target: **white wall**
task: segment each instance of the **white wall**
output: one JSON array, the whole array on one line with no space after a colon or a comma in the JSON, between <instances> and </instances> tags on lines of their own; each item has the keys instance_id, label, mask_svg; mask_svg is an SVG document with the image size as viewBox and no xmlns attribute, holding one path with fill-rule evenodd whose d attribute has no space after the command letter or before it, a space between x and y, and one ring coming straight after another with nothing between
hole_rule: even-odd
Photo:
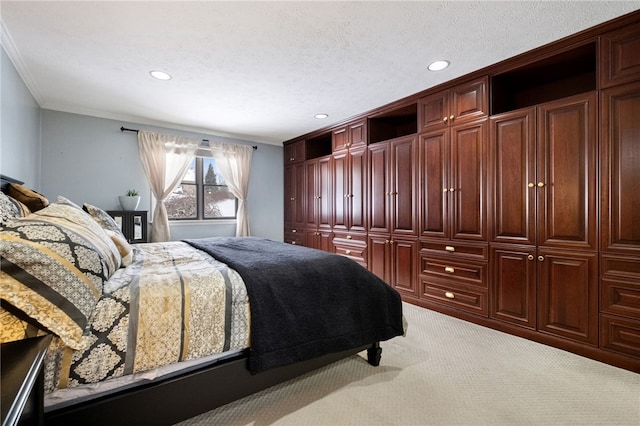
<instances>
[{"instance_id":1,"label":"white wall","mask_svg":"<svg viewBox=\"0 0 640 426\"><path fill-rule=\"evenodd\" d=\"M0 48L1 75L0 84L1 103L0 126L0 173L23 181L30 187L36 190L40 190L41 177L40 170L40 124L41 112L40 108L14 67L4 49Z\"/></svg>"}]
</instances>

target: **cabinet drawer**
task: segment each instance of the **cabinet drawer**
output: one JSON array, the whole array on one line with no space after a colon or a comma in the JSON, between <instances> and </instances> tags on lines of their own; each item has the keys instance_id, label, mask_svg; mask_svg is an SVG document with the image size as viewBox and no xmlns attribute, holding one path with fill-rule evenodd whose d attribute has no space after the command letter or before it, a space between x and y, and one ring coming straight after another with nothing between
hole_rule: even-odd
<instances>
[{"instance_id":1,"label":"cabinet drawer","mask_svg":"<svg viewBox=\"0 0 640 426\"><path fill-rule=\"evenodd\" d=\"M607 315L601 315L601 325L600 332L602 349L608 349L613 351L630 355L640 358L640 321L629 320Z\"/></svg>"},{"instance_id":2,"label":"cabinet drawer","mask_svg":"<svg viewBox=\"0 0 640 426\"><path fill-rule=\"evenodd\" d=\"M362 233L340 232L334 232L334 244L338 245L343 244L351 245L356 244L366 245L367 241L367 234Z\"/></svg>"},{"instance_id":3,"label":"cabinet drawer","mask_svg":"<svg viewBox=\"0 0 640 426\"><path fill-rule=\"evenodd\" d=\"M441 304L471 312L488 316L487 291L479 289L437 282L432 282L422 278L422 298L436 302Z\"/></svg>"},{"instance_id":4,"label":"cabinet drawer","mask_svg":"<svg viewBox=\"0 0 640 426\"><path fill-rule=\"evenodd\" d=\"M472 285L487 289L487 263L466 261L453 258L447 259L421 256L421 273L426 277L450 281L465 285Z\"/></svg>"},{"instance_id":5,"label":"cabinet drawer","mask_svg":"<svg viewBox=\"0 0 640 426\"><path fill-rule=\"evenodd\" d=\"M636 280L640 283L640 258L636 257L632 257L616 256L608 254L601 254L601 271L603 276L619 277Z\"/></svg>"},{"instance_id":6,"label":"cabinet drawer","mask_svg":"<svg viewBox=\"0 0 640 426\"><path fill-rule=\"evenodd\" d=\"M303 246L304 244L304 235L303 233L291 232L285 232L284 237L284 242L287 243L295 245L299 245Z\"/></svg>"},{"instance_id":7,"label":"cabinet drawer","mask_svg":"<svg viewBox=\"0 0 640 426\"><path fill-rule=\"evenodd\" d=\"M449 241L431 240L421 240L420 245L420 253L423 255L429 255L459 257L463 257L475 260L488 260L488 244L474 244Z\"/></svg>"},{"instance_id":8,"label":"cabinet drawer","mask_svg":"<svg viewBox=\"0 0 640 426\"><path fill-rule=\"evenodd\" d=\"M637 283L629 281L619 280L603 277L600 283L600 301L601 311L630 317L636 319L640 319L640 283Z\"/></svg>"},{"instance_id":9,"label":"cabinet drawer","mask_svg":"<svg viewBox=\"0 0 640 426\"><path fill-rule=\"evenodd\" d=\"M366 245L356 245L340 244L336 244L334 240L335 253L349 258L355 261L366 268L367 266L367 258Z\"/></svg>"}]
</instances>

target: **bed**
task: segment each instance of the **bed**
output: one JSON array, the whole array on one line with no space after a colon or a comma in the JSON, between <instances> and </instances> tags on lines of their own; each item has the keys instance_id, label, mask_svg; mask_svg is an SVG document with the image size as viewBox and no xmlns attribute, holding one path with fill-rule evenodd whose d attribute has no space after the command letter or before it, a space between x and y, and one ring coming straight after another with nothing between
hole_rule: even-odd
<instances>
[{"instance_id":1,"label":"bed","mask_svg":"<svg viewBox=\"0 0 640 426\"><path fill-rule=\"evenodd\" d=\"M0 247L2 257L0 322L3 342L49 334L54 335L45 357L45 424L173 424L365 350L369 364L378 365L382 356L379 342L404 334L401 299L395 290L351 260L337 255L260 238L213 238L129 245L108 215L99 208L58 197L54 203L14 179L2 176Z\"/></svg>"}]
</instances>

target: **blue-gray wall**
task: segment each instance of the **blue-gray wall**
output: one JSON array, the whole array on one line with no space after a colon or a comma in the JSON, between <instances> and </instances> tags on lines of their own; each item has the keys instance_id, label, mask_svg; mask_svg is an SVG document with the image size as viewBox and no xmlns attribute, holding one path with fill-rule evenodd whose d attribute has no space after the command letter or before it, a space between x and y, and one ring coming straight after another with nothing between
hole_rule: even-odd
<instances>
[{"instance_id":1,"label":"blue-gray wall","mask_svg":"<svg viewBox=\"0 0 640 426\"><path fill-rule=\"evenodd\" d=\"M3 50L2 55L2 140L0 152L2 174L24 180L26 184L52 200L62 195L79 204L86 202L107 210L120 209L117 198L131 188L138 189L142 196L139 210L150 210L151 196L148 183L140 164L135 133L120 131L120 127L149 130L201 139L218 140L231 143L257 145L259 150L254 151L249 189L248 208L252 235L279 240L283 240L283 175L282 146L277 146L209 135L151 126L42 109L38 105ZM235 235L235 223L197 222L181 222L171 226L172 239Z\"/></svg>"},{"instance_id":2,"label":"blue-gray wall","mask_svg":"<svg viewBox=\"0 0 640 426\"><path fill-rule=\"evenodd\" d=\"M4 49L0 48L1 75L0 84L1 103L0 112L0 173L22 180L30 187L36 190L40 190L41 177L40 162L40 128L41 110L37 102L31 94L11 62Z\"/></svg>"}]
</instances>

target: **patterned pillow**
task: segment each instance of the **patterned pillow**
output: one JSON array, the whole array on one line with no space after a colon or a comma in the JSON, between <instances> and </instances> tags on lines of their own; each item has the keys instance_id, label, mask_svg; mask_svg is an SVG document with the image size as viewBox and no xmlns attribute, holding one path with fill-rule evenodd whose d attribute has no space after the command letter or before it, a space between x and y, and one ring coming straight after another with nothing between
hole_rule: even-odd
<instances>
[{"instance_id":1,"label":"patterned pillow","mask_svg":"<svg viewBox=\"0 0 640 426\"><path fill-rule=\"evenodd\" d=\"M99 225L85 212L78 205L61 196L55 202L47 207L28 216L27 219L33 219L59 225L72 230L89 241L107 266L106 280L120 267L121 261L121 257L117 248L111 239Z\"/></svg>"},{"instance_id":2,"label":"patterned pillow","mask_svg":"<svg viewBox=\"0 0 640 426\"><path fill-rule=\"evenodd\" d=\"M104 230L107 234L112 240L118 249L122 260L122 266L125 267L129 266L132 262L133 258L133 250L131 246L123 235L110 230Z\"/></svg>"},{"instance_id":3,"label":"patterned pillow","mask_svg":"<svg viewBox=\"0 0 640 426\"><path fill-rule=\"evenodd\" d=\"M48 199L41 194L20 184L12 183L8 185L7 194L13 198L25 204L31 212L34 212L44 208L49 205Z\"/></svg>"},{"instance_id":4,"label":"patterned pillow","mask_svg":"<svg viewBox=\"0 0 640 426\"><path fill-rule=\"evenodd\" d=\"M20 210L14 199L1 192L0 193L0 226L10 219L17 218L21 216Z\"/></svg>"},{"instance_id":5,"label":"patterned pillow","mask_svg":"<svg viewBox=\"0 0 640 426\"><path fill-rule=\"evenodd\" d=\"M74 349L84 348L83 335L89 326L89 322L102 291L102 285L108 273L106 263L95 249L93 243L72 229L56 224L38 220L33 214L26 218L10 220L0 232L0 298L43 328L59 336L66 345Z\"/></svg>"},{"instance_id":6,"label":"patterned pillow","mask_svg":"<svg viewBox=\"0 0 640 426\"><path fill-rule=\"evenodd\" d=\"M84 202L83 206L83 210L87 212L103 229L107 230L112 231L121 235L126 239L123 234L120 228L111 215L110 216L107 212L100 208L89 204Z\"/></svg>"}]
</instances>

